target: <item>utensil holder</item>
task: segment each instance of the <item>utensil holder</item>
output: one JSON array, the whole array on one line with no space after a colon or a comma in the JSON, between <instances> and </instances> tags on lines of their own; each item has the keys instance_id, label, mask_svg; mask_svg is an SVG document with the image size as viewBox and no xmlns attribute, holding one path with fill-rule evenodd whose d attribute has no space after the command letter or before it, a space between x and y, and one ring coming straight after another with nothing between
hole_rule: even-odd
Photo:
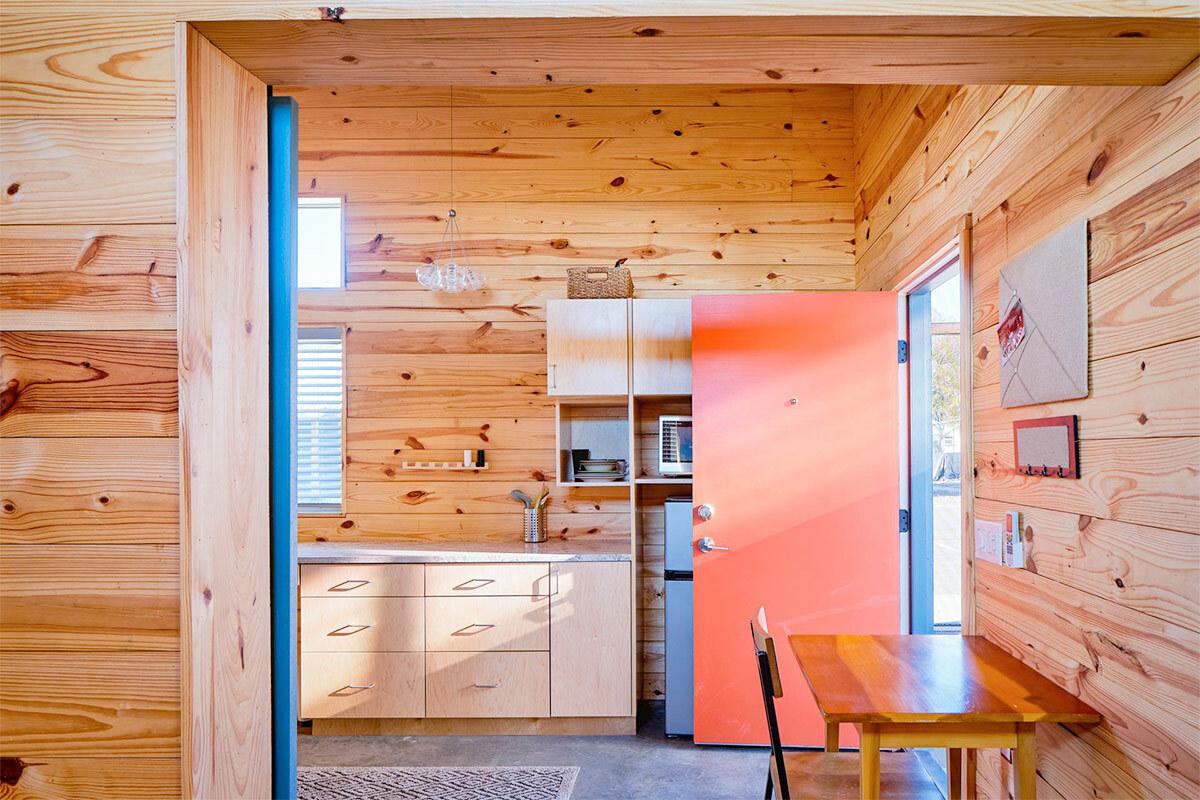
<instances>
[{"instance_id":1,"label":"utensil holder","mask_svg":"<svg viewBox=\"0 0 1200 800\"><path fill-rule=\"evenodd\" d=\"M523 510L523 538L525 543L537 543L546 542L548 533L546 505Z\"/></svg>"}]
</instances>

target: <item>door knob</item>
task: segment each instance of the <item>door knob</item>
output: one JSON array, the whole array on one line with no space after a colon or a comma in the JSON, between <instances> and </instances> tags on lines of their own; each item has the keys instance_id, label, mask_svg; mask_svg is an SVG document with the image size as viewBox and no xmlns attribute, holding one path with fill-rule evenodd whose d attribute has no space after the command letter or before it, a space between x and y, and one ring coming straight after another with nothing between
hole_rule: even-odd
<instances>
[{"instance_id":1,"label":"door knob","mask_svg":"<svg viewBox=\"0 0 1200 800\"><path fill-rule=\"evenodd\" d=\"M710 504L703 504L698 506L696 512L700 519L706 521L710 520L714 517L715 509Z\"/></svg>"},{"instance_id":2,"label":"door knob","mask_svg":"<svg viewBox=\"0 0 1200 800\"><path fill-rule=\"evenodd\" d=\"M730 547L716 545L714 540L710 537L702 537L698 543L698 547L701 552L706 553L716 550L722 550L727 551L731 549Z\"/></svg>"}]
</instances>

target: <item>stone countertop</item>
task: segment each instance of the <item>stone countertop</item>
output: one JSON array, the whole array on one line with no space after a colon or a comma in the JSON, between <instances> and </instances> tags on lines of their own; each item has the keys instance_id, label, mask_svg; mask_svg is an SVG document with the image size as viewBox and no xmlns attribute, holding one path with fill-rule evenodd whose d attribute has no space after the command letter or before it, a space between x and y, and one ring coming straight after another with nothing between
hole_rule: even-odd
<instances>
[{"instance_id":1,"label":"stone countertop","mask_svg":"<svg viewBox=\"0 0 1200 800\"><path fill-rule=\"evenodd\" d=\"M303 542L298 545L298 560L300 564L313 563L445 563L630 561L630 552L617 550L612 543L599 544L550 540L539 544L526 544L520 541L508 542L465 542L461 541L395 542Z\"/></svg>"}]
</instances>

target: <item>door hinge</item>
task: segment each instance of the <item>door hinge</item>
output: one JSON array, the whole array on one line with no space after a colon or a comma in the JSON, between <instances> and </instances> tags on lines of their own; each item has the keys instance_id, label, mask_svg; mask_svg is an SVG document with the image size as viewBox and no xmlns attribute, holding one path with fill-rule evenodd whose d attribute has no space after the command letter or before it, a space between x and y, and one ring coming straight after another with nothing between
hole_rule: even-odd
<instances>
[{"instance_id":1,"label":"door hinge","mask_svg":"<svg viewBox=\"0 0 1200 800\"><path fill-rule=\"evenodd\" d=\"M899 364L906 364L908 361L908 342L902 339L898 341L897 353Z\"/></svg>"},{"instance_id":2,"label":"door hinge","mask_svg":"<svg viewBox=\"0 0 1200 800\"><path fill-rule=\"evenodd\" d=\"M910 513L908 509L899 509L899 533L910 533Z\"/></svg>"}]
</instances>

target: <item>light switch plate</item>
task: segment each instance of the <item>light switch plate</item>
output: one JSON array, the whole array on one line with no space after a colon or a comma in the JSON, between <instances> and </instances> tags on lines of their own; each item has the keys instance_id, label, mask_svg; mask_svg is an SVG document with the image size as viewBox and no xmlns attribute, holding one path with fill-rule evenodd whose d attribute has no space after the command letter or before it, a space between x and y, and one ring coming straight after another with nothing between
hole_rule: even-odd
<instances>
[{"instance_id":1,"label":"light switch plate","mask_svg":"<svg viewBox=\"0 0 1200 800\"><path fill-rule=\"evenodd\" d=\"M1003 564L1002 557L1003 527L1002 523L976 519L975 525L975 550L976 558L999 565Z\"/></svg>"}]
</instances>

